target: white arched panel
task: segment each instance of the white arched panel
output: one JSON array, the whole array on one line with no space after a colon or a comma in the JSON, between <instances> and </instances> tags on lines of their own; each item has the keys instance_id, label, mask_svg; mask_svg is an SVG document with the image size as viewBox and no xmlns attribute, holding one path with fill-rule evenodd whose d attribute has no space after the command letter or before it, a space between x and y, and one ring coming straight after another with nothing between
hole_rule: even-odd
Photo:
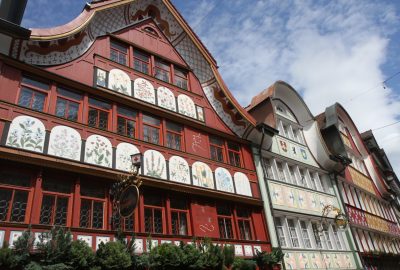
<instances>
[{"instance_id":1,"label":"white arched panel","mask_svg":"<svg viewBox=\"0 0 400 270\"><path fill-rule=\"evenodd\" d=\"M134 97L136 98L152 104L155 104L155 91L153 85L148 81L142 78L136 78L134 82Z\"/></svg>"},{"instance_id":2,"label":"white arched panel","mask_svg":"<svg viewBox=\"0 0 400 270\"><path fill-rule=\"evenodd\" d=\"M197 161L192 164L192 169L193 185L199 186L202 187L214 189L214 183L212 171L208 165L202 162Z\"/></svg>"},{"instance_id":3,"label":"white arched panel","mask_svg":"<svg viewBox=\"0 0 400 270\"><path fill-rule=\"evenodd\" d=\"M64 158L80 161L81 149L81 143L82 145L81 138L79 132L72 128L65 126L55 126L51 131L50 135L49 142L48 154Z\"/></svg>"},{"instance_id":4,"label":"white arched panel","mask_svg":"<svg viewBox=\"0 0 400 270\"><path fill-rule=\"evenodd\" d=\"M87 163L93 164L106 167L112 167L112 146L110 141L106 138L100 135L92 135L87 138L85 148L85 154L84 161Z\"/></svg>"},{"instance_id":5,"label":"white arched panel","mask_svg":"<svg viewBox=\"0 0 400 270\"><path fill-rule=\"evenodd\" d=\"M172 91L165 87L160 86L157 90L157 100L158 106L165 108L172 111L176 111L176 102L174 94L173 95Z\"/></svg>"},{"instance_id":6,"label":"white arched panel","mask_svg":"<svg viewBox=\"0 0 400 270\"><path fill-rule=\"evenodd\" d=\"M232 179L231 175L228 170L224 168L218 167L215 171L216 186L217 190L234 193L234 188Z\"/></svg>"},{"instance_id":7,"label":"white arched panel","mask_svg":"<svg viewBox=\"0 0 400 270\"><path fill-rule=\"evenodd\" d=\"M131 144L122 142L117 145L116 152L116 169L130 172L133 168L132 167L131 155L135 154L140 152L138 148L135 146Z\"/></svg>"},{"instance_id":8,"label":"white arched panel","mask_svg":"<svg viewBox=\"0 0 400 270\"><path fill-rule=\"evenodd\" d=\"M11 123L7 138L6 145L12 147L38 152L43 152L44 148L45 134L45 128L42 122L34 117L26 116L17 116Z\"/></svg>"},{"instance_id":9,"label":"white arched panel","mask_svg":"<svg viewBox=\"0 0 400 270\"><path fill-rule=\"evenodd\" d=\"M169 160L169 170L170 180L187 184L190 184L190 172L188 164L186 160L181 157L177 156L172 156Z\"/></svg>"},{"instance_id":10,"label":"white arched panel","mask_svg":"<svg viewBox=\"0 0 400 270\"><path fill-rule=\"evenodd\" d=\"M234 180L236 189L236 193L239 194L248 196L252 196L251 188L250 183L247 176L244 173L240 172L236 172L234 175Z\"/></svg>"},{"instance_id":11,"label":"white arched panel","mask_svg":"<svg viewBox=\"0 0 400 270\"><path fill-rule=\"evenodd\" d=\"M177 99L178 103L178 112L181 114L194 118L196 118L196 110L195 105L192 99L186 95L182 94L180 95L179 95Z\"/></svg>"},{"instance_id":12,"label":"white arched panel","mask_svg":"<svg viewBox=\"0 0 400 270\"><path fill-rule=\"evenodd\" d=\"M167 177L166 168L166 164L164 156L159 152L154 150L147 150L144 154L143 158L144 174L145 175L152 177L166 179Z\"/></svg>"},{"instance_id":13,"label":"white arched panel","mask_svg":"<svg viewBox=\"0 0 400 270\"><path fill-rule=\"evenodd\" d=\"M129 75L123 71L118 69L113 69L109 72L108 87L109 88L123 94L131 96L131 81Z\"/></svg>"}]
</instances>

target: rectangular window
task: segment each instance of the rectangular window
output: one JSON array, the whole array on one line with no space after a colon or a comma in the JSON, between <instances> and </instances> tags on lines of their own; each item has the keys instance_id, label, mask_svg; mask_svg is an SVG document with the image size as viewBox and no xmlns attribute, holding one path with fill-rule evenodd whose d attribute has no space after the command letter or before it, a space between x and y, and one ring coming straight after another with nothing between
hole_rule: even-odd
<instances>
[{"instance_id":1,"label":"rectangular window","mask_svg":"<svg viewBox=\"0 0 400 270\"><path fill-rule=\"evenodd\" d=\"M188 82L187 75L187 71L184 70L175 66L174 69L174 84L179 87L186 90L188 89Z\"/></svg>"},{"instance_id":2,"label":"rectangular window","mask_svg":"<svg viewBox=\"0 0 400 270\"><path fill-rule=\"evenodd\" d=\"M281 218L279 217L275 217L275 223L278 237L280 245L283 247L287 247L287 245L284 230L284 226L282 224Z\"/></svg>"},{"instance_id":3,"label":"rectangular window","mask_svg":"<svg viewBox=\"0 0 400 270\"><path fill-rule=\"evenodd\" d=\"M111 108L110 104L93 98L89 98L88 122L88 125L94 127L106 130L108 129L109 121L109 117Z\"/></svg>"},{"instance_id":4,"label":"rectangular window","mask_svg":"<svg viewBox=\"0 0 400 270\"><path fill-rule=\"evenodd\" d=\"M95 185L87 183L81 183L81 188L80 193L81 197L80 220L80 227L85 228L99 229L103 229L104 219L105 192L103 186Z\"/></svg>"},{"instance_id":5,"label":"rectangular window","mask_svg":"<svg viewBox=\"0 0 400 270\"><path fill-rule=\"evenodd\" d=\"M307 183L306 170L302 169L299 169L300 176L298 180L298 183L300 186L307 187Z\"/></svg>"},{"instance_id":6,"label":"rectangular window","mask_svg":"<svg viewBox=\"0 0 400 270\"><path fill-rule=\"evenodd\" d=\"M250 212L246 209L240 208L238 208L236 212L237 212L237 220L238 224L239 232L240 239L245 240L251 240L253 239L252 235L251 224L252 224L251 220L251 216Z\"/></svg>"},{"instance_id":7,"label":"rectangular window","mask_svg":"<svg viewBox=\"0 0 400 270\"><path fill-rule=\"evenodd\" d=\"M223 162L224 160L224 142L222 139L215 137L211 136L209 137L210 141L210 147L211 159L216 161Z\"/></svg>"},{"instance_id":8,"label":"rectangular window","mask_svg":"<svg viewBox=\"0 0 400 270\"><path fill-rule=\"evenodd\" d=\"M145 232L152 233L162 233L164 232L163 227L163 217L164 213L163 201L161 196L153 195L147 195L145 196L144 197L144 220Z\"/></svg>"},{"instance_id":9,"label":"rectangular window","mask_svg":"<svg viewBox=\"0 0 400 270\"><path fill-rule=\"evenodd\" d=\"M296 184L298 182L296 182L295 167L293 166L288 166L288 168L290 176L291 182L292 184Z\"/></svg>"},{"instance_id":10,"label":"rectangular window","mask_svg":"<svg viewBox=\"0 0 400 270\"><path fill-rule=\"evenodd\" d=\"M295 141L300 142L298 143L304 144L304 142L301 134L301 130L296 128L291 129L293 130L293 133Z\"/></svg>"},{"instance_id":11,"label":"rectangular window","mask_svg":"<svg viewBox=\"0 0 400 270\"><path fill-rule=\"evenodd\" d=\"M240 147L238 144L230 142L228 142L228 150L229 160L230 164L237 167L241 167L240 149Z\"/></svg>"},{"instance_id":12,"label":"rectangular window","mask_svg":"<svg viewBox=\"0 0 400 270\"><path fill-rule=\"evenodd\" d=\"M79 94L69 90L62 88L58 88L57 91L57 95L56 110L55 112L56 116L64 118L73 121L78 121L78 116L83 98L82 94Z\"/></svg>"},{"instance_id":13,"label":"rectangular window","mask_svg":"<svg viewBox=\"0 0 400 270\"><path fill-rule=\"evenodd\" d=\"M331 240L330 236L329 229L328 225L324 224L323 227L323 234L325 241L327 249L333 249L332 241Z\"/></svg>"},{"instance_id":14,"label":"rectangular window","mask_svg":"<svg viewBox=\"0 0 400 270\"><path fill-rule=\"evenodd\" d=\"M161 123L160 119L147 115L143 115L143 140L154 144L160 144L160 135Z\"/></svg>"},{"instance_id":15,"label":"rectangular window","mask_svg":"<svg viewBox=\"0 0 400 270\"><path fill-rule=\"evenodd\" d=\"M274 179L273 170L271 164L271 160L269 159L264 158L263 160L264 162L263 161L266 170L267 176L267 178Z\"/></svg>"},{"instance_id":16,"label":"rectangular window","mask_svg":"<svg viewBox=\"0 0 400 270\"><path fill-rule=\"evenodd\" d=\"M133 62L134 69L140 72L147 74L149 74L150 56L150 55L144 52L134 49L133 56L134 60L133 58L134 64Z\"/></svg>"},{"instance_id":17,"label":"rectangular window","mask_svg":"<svg viewBox=\"0 0 400 270\"><path fill-rule=\"evenodd\" d=\"M134 231L135 229L135 214L132 215L132 216L125 218L121 217L119 212L113 210L112 223L112 228L113 230L117 230L121 229L123 231Z\"/></svg>"},{"instance_id":18,"label":"rectangular window","mask_svg":"<svg viewBox=\"0 0 400 270\"><path fill-rule=\"evenodd\" d=\"M311 242L308 230L307 225L305 221L300 221L301 231L301 233L305 248L312 248Z\"/></svg>"},{"instance_id":19,"label":"rectangular window","mask_svg":"<svg viewBox=\"0 0 400 270\"><path fill-rule=\"evenodd\" d=\"M156 58L155 60L154 75L156 78L166 82L170 83L170 64L160 59Z\"/></svg>"},{"instance_id":20,"label":"rectangular window","mask_svg":"<svg viewBox=\"0 0 400 270\"><path fill-rule=\"evenodd\" d=\"M314 234L314 235L316 246L318 249L322 249L322 243L321 239L320 234L318 231L318 227L319 227L316 223L312 223L312 227Z\"/></svg>"},{"instance_id":21,"label":"rectangular window","mask_svg":"<svg viewBox=\"0 0 400 270\"><path fill-rule=\"evenodd\" d=\"M172 122L167 121L166 124L166 146L173 149L178 150L182 150L182 140L183 126Z\"/></svg>"},{"instance_id":22,"label":"rectangular window","mask_svg":"<svg viewBox=\"0 0 400 270\"><path fill-rule=\"evenodd\" d=\"M128 46L127 46L115 41L111 41L110 54L110 58L111 60L121 64L123 65L127 65L128 53Z\"/></svg>"},{"instance_id":23,"label":"rectangular window","mask_svg":"<svg viewBox=\"0 0 400 270\"><path fill-rule=\"evenodd\" d=\"M339 232L335 225L332 225L333 234L337 249L342 250L343 248L341 241L341 236L341 232Z\"/></svg>"},{"instance_id":24,"label":"rectangular window","mask_svg":"<svg viewBox=\"0 0 400 270\"><path fill-rule=\"evenodd\" d=\"M25 218L28 199L29 192L31 184L31 176L27 174L16 171L7 170L4 166L0 171L0 221L7 222L25 222Z\"/></svg>"},{"instance_id":25,"label":"rectangular window","mask_svg":"<svg viewBox=\"0 0 400 270\"><path fill-rule=\"evenodd\" d=\"M294 220L291 219L287 219L288 228L289 232L289 234L291 241L292 247L296 248L300 247L299 241Z\"/></svg>"},{"instance_id":26,"label":"rectangular window","mask_svg":"<svg viewBox=\"0 0 400 270\"><path fill-rule=\"evenodd\" d=\"M188 216L189 216L187 204L186 200L174 198L174 199L171 198L170 200L171 216L172 234L177 235L187 235L188 233Z\"/></svg>"},{"instance_id":27,"label":"rectangular window","mask_svg":"<svg viewBox=\"0 0 400 270\"><path fill-rule=\"evenodd\" d=\"M117 107L117 133L121 135L133 138L137 137L136 136L136 122L137 112L130 109L125 108L121 107Z\"/></svg>"},{"instance_id":28,"label":"rectangular window","mask_svg":"<svg viewBox=\"0 0 400 270\"><path fill-rule=\"evenodd\" d=\"M21 89L18 101L18 105L39 111L45 111L45 107L46 103L47 93L50 88L49 84L24 76L21 82Z\"/></svg>"},{"instance_id":29,"label":"rectangular window","mask_svg":"<svg viewBox=\"0 0 400 270\"><path fill-rule=\"evenodd\" d=\"M284 171L283 165L282 163L277 161L276 163L277 167L278 176L278 180L283 181L284 181L285 183L286 179Z\"/></svg>"},{"instance_id":30,"label":"rectangular window","mask_svg":"<svg viewBox=\"0 0 400 270\"><path fill-rule=\"evenodd\" d=\"M232 217L232 211L230 207L225 205L218 205L217 207L218 223L220 235L220 238L231 239L233 238Z\"/></svg>"}]
</instances>

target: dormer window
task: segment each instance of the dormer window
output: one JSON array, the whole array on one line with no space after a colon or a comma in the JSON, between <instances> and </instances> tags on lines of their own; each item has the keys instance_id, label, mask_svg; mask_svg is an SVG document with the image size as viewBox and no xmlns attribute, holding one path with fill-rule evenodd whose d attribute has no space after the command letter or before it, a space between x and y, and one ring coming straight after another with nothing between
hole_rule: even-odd
<instances>
[{"instance_id":1,"label":"dormer window","mask_svg":"<svg viewBox=\"0 0 400 270\"><path fill-rule=\"evenodd\" d=\"M128 61L127 62L128 56L128 46L122 44L115 41L111 41L110 55L110 59L113 61L114 61L123 65L127 65Z\"/></svg>"},{"instance_id":2,"label":"dormer window","mask_svg":"<svg viewBox=\"0 0 400 270\"><path fill-rule=\"evenodd\" d=\"M150 59L150 55L146 53L139 50L135 49L133 55L134 61L133 59L134 64L133 62L134 69L140 72L147 74L149 74Z\"/></svg>"}]
</instances>

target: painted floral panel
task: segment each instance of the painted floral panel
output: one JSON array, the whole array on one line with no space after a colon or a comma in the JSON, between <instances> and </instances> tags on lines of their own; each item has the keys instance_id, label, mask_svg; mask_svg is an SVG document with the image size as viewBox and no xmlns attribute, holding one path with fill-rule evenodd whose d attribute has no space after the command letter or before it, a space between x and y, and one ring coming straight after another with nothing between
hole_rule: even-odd
<instances>
[{"instance_id":1,"label":"painted floral panel","mask_svg":"<svg viewBox=\"0 0 400 270\"><path fill-rule=\"evenodd\" d=\"M131 144L122 142L117 145L116 152L116 169L125 171L130 172L133 168L132 169L131 155L135 154L140 152L138 148L135 146Z\"/></svg>"},{"instance_id":2,"label":"painted floral panel","mask_svg":"<svg viewBox=\"0 0 400 270\"><path fill-rule=\"evenodd\" d=\"M100 243L104 243L105 244L109 242L110 242L110 237L106 236L97 236L96 239L96 251L99 247Z\"/></svg>"},{"instance_id":3,"label":"painted floral panel","mask_svg":"<svg viewBox=\"0 0 400 270\"><path fill-rule=\"evenodd\" d=\"M297 254L298 256L298 268L303 269L311 269L308 259L307 253L299 253Z\"/></svg>"},{"instance_id":4,"label":"painted floral panel","mask_svg":"<svg viewBox=\"0 0 400 270\"><path fill-rule=\"evenodd\" d=\"M189 117L196 118L196 112L195 105L192 99L186 95L180 94L177 99L178 103L178 112Z\"/></svg>"},{"instance_id":5,"label":"painted floral panel","mask_svg":"<svg viewBox=\"0 0 400 270\"><path fill-rule=\"evenodd\" d=\"M197 115L198 120L199 120L203 122L205 121L204 113L204 109L201 107L196 105Z\"/></svg>"},{"instance_id":6,"label":"painted floral panel","mask_svg":"<svg viewBox=\"0 0 400 270\"><path fill-rule=\"evenodd\" d=\"M29 150L37 152L43 152L44 148L45 134L45 128L42 122L34 117L26 116L17 116L12 122L10 126L6 143L7 146Z\"/></svg>"},{"instance_id":7,"label":"painted floral panel","mask_svg":"<svg viewBox=\"0 0 400 270\"><path fill-rule=\"evenodd\" d=\"M170 180L187 184L190 184L190 172L188 164L186 160L181 157L177 156L172 156L169 160L169 168Z\"/></svg>"},{"instance_id":8,"label":"painted floral panel","mask_svg":"<svg viewBox=\"0 0 400 270\"><path fill-rule=\"evenodd\" d=\"M284 257L285 268L288 269L295 269L296 267L296 260L294 254L295 256L295 253L285 252L283 253L285 254Z\"/></svg>"},{"instance_id":9,"label":"painted floral panel","mask_svg":"<svg viewBox=\"0 0 400 270\"><path fill-rule=\"evenodd\" d=\"M129 75L123 71L118 69L112 69L109 73L108 84L108 88L109 88L123 94L131 96L131 81Z\"/></svg>"},{"instance_id":10,"label":"painted floral panel","mask_svg":"<svg viewBox=\"0 0 400 270\"><path fill-rule=\"evenodd\" d=\"M134 97L136 98L152 104L155 104L155 91L153 85L148 81L142 78L136 78L134 82Z\"/></svg>"},{"instance_id":11,"label":"painted floral panel","mask_svg":"<svg viewBox=\"0 0 400 270\"><path fill-rule=\"evenodd\" d=\"M226 191L224 192L229 192L233 193L234 191L233 183L232 178L228 170L224 168L218 167L215 171L216 184L217 190Z\"/></svg>"},{"instance_id":12,"label":"painted floral panel","mask_svg":"<svg viewBox=\"0 0 400 270\"><path fill-rule=\"evenodd\" d=\"M234 175L235 186L236 188L236 193L239 194L248 196L252 196L251 188L250 183L247 176L244 173L238 172L237 171Z\"/></svg>"},{"instance_id":13,"label":"painted floral panel","mask_svg":"<svg viewBox=\"0 0 400 270\"><path fill-rule=\"evenodd\" d=\"M89 247L92 247L92 236L86 235L78 235L77 237L77 241L78 240L84 241Z\"/></svg>"},{"instance_id":14,"label":"painted floral panel","mask_svg":"<svg viewBox=\"0 0 400 270\"><path fill-rule=\"evenodd\" d=\"M57 126L52 129L50 134L48 154L73 160L80 161L81 149L81 137L79 133L75 129L65 126Z\"/></svg>"},{"instance_id":15,"label":"painted floral panel","mask_svg":"<svg viewBox=\"0 0 400 270\"><path fill-rule=\"evenodd\" d=\"M107 80L107 75L106 71L105 71L101 69L97 68L96 71L96 85L99 86L103 87L107 87L106 82L107 84L106 78Z\"/></svg>"},{"instance_id":16,"label":"painted floral panel","mask_svg":"<svg viewBox=\"0 0 400 270\"><path fill-rule=\"evenodd\" d=\"M171 90L168 89L168 88L160 86L157 90L157 98L158 106L165 108L169 110L176 111L176 102L175 97Z\"/></svg>"},{"instance_id":17,"label":"painted floral panel","mask_svg":"<svg viewBox=\"0 0 400 270\"><path fill-rule=\"evenodd\" d=\"M146 175L152 177L166 179L167 177L166 168L166 164L164 156L159 152L154 150L147 150L144 154L143 158L144 160L144 175Z\"/></svg>"},{"instance_id":18,"label":"painted floral panel","mask_svg":"<svg viewBox=\"0 0 400 270\"><path fill-rule=\"evenodd\" d=\"M193 184L197 186L209 188L214 189L214 183L212 171L208 165L202 162L196 162L192 163L192 170Z\"/></svg>"},{"instance_id":19,"label":"painted floral panel","mask_svg":"<svg viewBox=\"0 0 400 270\"><path fill-rule=\"evenodd\" d=\"M87 163L93 164L101 166L110 167L112 166L112 146L110 141L106 138L100 135L92 135L87 138L85 149L85 156L84 161Z\"/></svg>"}]
</instances>

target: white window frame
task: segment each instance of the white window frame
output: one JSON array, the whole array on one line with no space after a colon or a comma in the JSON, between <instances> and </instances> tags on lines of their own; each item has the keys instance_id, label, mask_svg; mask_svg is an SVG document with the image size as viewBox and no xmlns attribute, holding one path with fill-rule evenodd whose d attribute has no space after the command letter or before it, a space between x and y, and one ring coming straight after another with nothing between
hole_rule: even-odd
<instances>
[{"instance_id":1,"label":"white window frame","mask_svg":"<svg viewBox=\"0 0 400 270\"><path fill-rule=\"evenodd\" d=\"M274 218L275 225L277 232L278 240L281 246L284 247L291 247L287 244L289 244L287 232L285 226L285 218L277 216L275 217ZM278 231L278 227L280 227L281 227L283 235L283 238L285 242L285 245L282 245ZM279 220L281 225L279 226L278 226L276 222L277 218Z\"/></svg>"},{"instance_id":2,"label":"white window frame","mask_svg":"<svg viewBox=\"0 0 400 270\"><path fill-rule=\"evenodd\" d=\"M298 225L300 232L302 244L303 248L307 249L311 249L313 248L313 244L312 242L310 233L308 224L309 222L305 220L299 219L298 221ZM306 245L306 239L308 239L308 241L310 245L308 248ZM305 225L305 228L302 227L301 224L303 221ZM304 232L307 234L307 238L304 237L303 231Z\"/></svg>"},{"instance_id":3,"label":"white window frame","mask_svg":"<svg viewBox=\"0 0 400 270\"><path fill-rule=\"evenodd\" d=\"M301 241L299 235L298 229L296 225L296 219L291 217L292 218L285 218L286 222L286 227L287 225L289 235L290 243L292 248L301 248ZM289 221L293 221L294 231L296 234L296 236L292 238L291 229L293 227L289 226ZM294 246L294 242L293 239L297 239L298 245L299 246Z\"/></svg>"}]
</instances>

